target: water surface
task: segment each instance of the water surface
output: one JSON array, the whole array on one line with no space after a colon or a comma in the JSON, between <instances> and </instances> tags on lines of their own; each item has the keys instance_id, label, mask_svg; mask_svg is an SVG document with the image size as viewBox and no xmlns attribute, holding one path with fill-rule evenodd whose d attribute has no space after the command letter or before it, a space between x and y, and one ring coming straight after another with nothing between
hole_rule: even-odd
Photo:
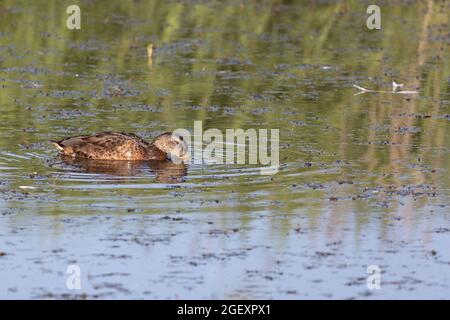
<instances>
[{"instance_id":1,"label":"water surface","mask_svg":"<svg viewBox=\"0 0 450 320\"><path fill-rule=\"evenodd\" d=\"M65 28L66 6L58 1L37 2L4 0L0 7L0 298L16 298L221 298L276 298L293 299L316 298L450 298L450 210L450 104L449 3L438 1L382 2L382 30L367 30L365 25L367 2L302 1L295 3L268 0L261 4L234 1L211 3L199 1L170 2L164 1L79 1L83 16L81 30L70 31ZM119 165L66 163L59 158L48 140L106 130L133 132L149 140L157 134L178 128L193 129L194 120L202 120L204 128L280 129L280 171L274 176L262 176L257 165L190 164L186 170L146 163L124 163ZM418 90L418 94L360 93L352 84L376 90L390 91L391 80L404 84L405 90ZM68 290L66 268L73 263L81 267L82 290ZM366 283L368 265L378 265L382 272L381 290L368 290ZM155 44L153 60L147 60L147 44Z\"/></svg>"}]
</instances>

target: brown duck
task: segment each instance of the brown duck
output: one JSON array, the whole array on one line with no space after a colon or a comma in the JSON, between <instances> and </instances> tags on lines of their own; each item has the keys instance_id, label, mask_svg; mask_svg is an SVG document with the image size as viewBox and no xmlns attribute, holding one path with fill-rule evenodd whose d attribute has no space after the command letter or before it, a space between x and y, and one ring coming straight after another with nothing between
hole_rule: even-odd
<instances>
[{"instance_id":1,"label":"brown duck","mask_svg":"<svg viewBox=\"0 0 450 320\"><path fill-rule=\"evenodd\" d=\"M103 160L161 160L170 159L172 160L179 159L184 161L189 159L189 154L187 145L181 136L170 132L166 132L158 136L150 143L136 135L131 133L115 132L102 132L97 134L71 137L58 141L51 141L60 154L76 158L94 159Z\"/></svg>"}]
</instances>

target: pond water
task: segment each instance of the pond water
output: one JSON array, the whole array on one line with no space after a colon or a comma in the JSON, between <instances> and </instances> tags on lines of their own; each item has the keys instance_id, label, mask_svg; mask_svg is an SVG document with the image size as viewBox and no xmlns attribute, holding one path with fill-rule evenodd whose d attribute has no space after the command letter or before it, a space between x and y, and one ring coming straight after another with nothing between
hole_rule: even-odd
<instances>
[{"instance_id":1,"label":"pond water","mask_svg":"<svg viewBox=\"0 0 450 320\"><path fill-rule=\"evenodd\" d=\"M277 298L290 299L329 298L379 299L384 298L450 298L450 106L449 1L382 1L382 30L369 30L365 27L367 2L301 1L296 3L268 0L261 4L233 1L210 3L199 1L81 1L81 30L66 29L66 5L59 1L34 2L5 0L0 7L0 298L42 298L245 299ZM193 130L194 121L202 121L203 128L280 129L280 170L274 175L261 175L259 165L191 163L185 169L166 163L70 163L59 158L48 140L107 130L133 132L149 140L161 132L182 128ZM392 79L417 94L362 93L352 85L390 92ZM81 290L70 290L67 286L69 264L78 266L81 272ZM373 265L380 267L381 289L372 290L367 287L367 267ZM147 59L147 45L154 44L153 58Z\"/></svg>"}]
</instances>

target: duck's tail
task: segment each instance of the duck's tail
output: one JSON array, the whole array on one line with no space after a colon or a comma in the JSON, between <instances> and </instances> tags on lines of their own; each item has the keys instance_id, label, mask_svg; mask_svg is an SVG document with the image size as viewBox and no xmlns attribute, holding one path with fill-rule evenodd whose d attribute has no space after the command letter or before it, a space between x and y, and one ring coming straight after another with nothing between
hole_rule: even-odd
<instances>
[{"instance_id":1,"label":"duck's tail","mask_svg":"<svg viewBox=\"0 0 450 320\"><path fill-rule=\"evenodd\" d=\"M64 148L60 143L59 141L51 140L50 141L60 153L63 153L64 152Z\"/></svg>"}]
</instances>

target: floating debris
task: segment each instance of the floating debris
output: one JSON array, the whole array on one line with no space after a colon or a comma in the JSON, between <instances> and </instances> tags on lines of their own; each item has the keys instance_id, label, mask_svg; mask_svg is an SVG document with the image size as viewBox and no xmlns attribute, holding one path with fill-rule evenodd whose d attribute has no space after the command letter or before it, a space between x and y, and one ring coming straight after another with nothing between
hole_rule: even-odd
<instances>
[{"instance_id":1,"label":"floating debris","mask_svg":"<svg viewBox=\"0 0 450 320\"><path fill-rule=\"evenodd\" d=\"M397 91L397 89L401 88L405 85L401 84L398 84L394 81L392 81L392 91L395 92Z\"/></svg>"},{"instance_id":2,"label":"floating debris","mask_svg":"<svg viewBox=\"0 0 450 320\"><path fill-rule=\"evenodd\" d=\"M392 91L382 91L367 89L363 87L353 84L353 87L361 91L360 92L354 95L357 95L368 92L375 93L385 93L404 94L418 94L418 91L398 90L403 87L403 84L397 84L394 80L392 83Z\"/></svg>"},{"instance_id":3,"label":"floating debris","mask_svg":"<svg viewBox=\"0 0 450 320\"><path fill-rule=\"evenodd\" d=\"M153 61L152 56L153 58L153 43L149 43L147 47L147 53L148 61L148 65L152 65Z\"/></svg>"},{"instance_id":4,"label":"floating debris","mask_svg":"<svg viewBox=\"0 0 450 320\"><path fill-rule=\"evenodd\" d=\"M30 190L36 189L36 187L30 186L19 186L20 189L32 189Z\"/></svg>"}]
</instances>

